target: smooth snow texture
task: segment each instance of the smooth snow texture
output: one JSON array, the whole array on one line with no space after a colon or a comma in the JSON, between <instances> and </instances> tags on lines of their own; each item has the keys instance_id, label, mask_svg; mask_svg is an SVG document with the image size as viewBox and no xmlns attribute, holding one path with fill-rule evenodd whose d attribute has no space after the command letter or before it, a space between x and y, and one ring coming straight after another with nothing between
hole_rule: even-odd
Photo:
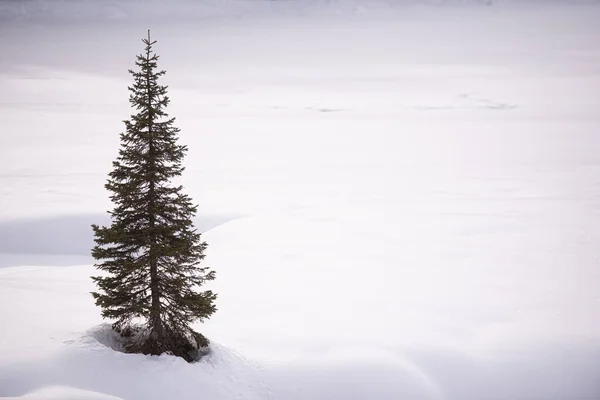
<instances>
[{"instance_id":1,"label":"smooth snow texture","mask_svg":"<svg viewBox=\"0 0 600 400\"><path fill-rule=\"evenodd\" d=\"M101 326L78 338L62 342L59 349L49 355L39 355L28 360L22 359L0 367L0 387L5 394L29 393L17 398L38 399L106 400L119 398L128 399L163 399L167 398L188 399L197 399L200 394L203 398L216 399L263 399L271 397L269 390L261 384L259 367L213 342L212 353L198 363L188 364L181 358L164 355L160 357L124 354L106 346L109 326ZM30 392L32 388L39 387L43 390ZM85 391L74 390L85 387Z\"/></svg>"},{"instance_id":2,"label":"smooth snow texture","mask_svg":"<svg viewBox=\"0 0 600 400\"><path fill-rule=\"evenodd\" d=\"M120 398L99 393L66 387L56 386L50 386L22 396L9 398L9 399L40 400L120 400Z\"/></svg>"},{"instance_id":3,"label":"smooth snow texture","mask_svg":"<svg viewBox=\"0 0 600 400\"><path fill-rule=\"evenodd\" d=\"M600 102L597 89L600 85L600 6L592 4L494 2L490 7L477 2L444 2L444 6L386 2L255 2L233 1L173 4L160 19L160 2L150 2L148 14L133 16L135 2L111 2L119 17L105 17L106 2L28 2L26 10L3 4L1 14L0 69L0 396L114 397L125 399L274 399L597 400L600 396L600 277L598 261L600 199ZM213 341L213 354L193 366L170 356L150 357L120 353L92 298L91 223L104 223L110 204L104 183L118 149L118 134L130 112L127 101L128 73L150 24L172 102L170 110L189 149L182 185L200 205L197 223L209 245L205 262L219 274L210 287L219 293L217 314L197 328Z\"/></svg>"}]
</instances>

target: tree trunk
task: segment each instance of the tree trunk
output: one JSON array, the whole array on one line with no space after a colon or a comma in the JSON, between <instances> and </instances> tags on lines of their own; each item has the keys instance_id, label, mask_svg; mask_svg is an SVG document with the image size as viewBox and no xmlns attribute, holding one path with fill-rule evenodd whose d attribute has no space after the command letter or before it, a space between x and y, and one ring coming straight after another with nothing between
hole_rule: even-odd
<instances>
[{"instance_id":1,"label":"tree trunk","mask_svg":"<svg viewBox=\"0 0 600 400\"><path fill-rule=\"evenodd\" d=\"M164 343L164 333L160 310L160 293L158 271L158 256L156 253L156 249L155 214L156 213L155 206L155 160L153 130L153 119L151 99L152 99L150 91L151 83L150 71L148 70L146 74L146 79L148 99L148 113L149 159L149 205L148 209L149 219L150 238L149 249L150 277L151 302L150 319L150 329L155 339L158 343ZM147 59L150 60L150 51L148 48L147 53ZM148 40L150 43L150 34L148 31Z\"/></svg>"}]
</instances>

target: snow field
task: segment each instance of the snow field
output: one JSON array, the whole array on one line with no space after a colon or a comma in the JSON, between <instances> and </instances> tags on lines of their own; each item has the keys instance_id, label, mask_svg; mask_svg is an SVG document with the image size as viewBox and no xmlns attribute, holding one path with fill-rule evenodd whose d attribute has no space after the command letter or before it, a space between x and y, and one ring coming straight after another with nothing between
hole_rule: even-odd
<instances>
[{"instance_id":1,"label":"snow field","mask_svg":"<svg viewBox=\"0 0 600 400\"><path fill-rule=\"evenodd\" d=\"M595 5L518 5L506 2L495 6L347 6L319 3L308 12L297 4L251 6L232 1L210 5L215 12L177 10L162 20L130 15L131 5L114 7L120 18L65 14L58 5L46 3L55 13L10 14L0 25L0 69L0 396L30 399L331 399L492 399L595 400L600 397L599 297L600 279L598 271L600 160L598 84L600 9ZM171 108L189 151L182 183L200 206L197 224L209 244L206 261L218 274L211 287L219 294L217 314L198 328L214 342L212 355L193 366L170 356L152 357L119 353L91 298L90 223L103 222L110 203L102 186L118 148L118 134L127 115L127 72L151 23L172 101Z\"/></svg>"}]
</instances>

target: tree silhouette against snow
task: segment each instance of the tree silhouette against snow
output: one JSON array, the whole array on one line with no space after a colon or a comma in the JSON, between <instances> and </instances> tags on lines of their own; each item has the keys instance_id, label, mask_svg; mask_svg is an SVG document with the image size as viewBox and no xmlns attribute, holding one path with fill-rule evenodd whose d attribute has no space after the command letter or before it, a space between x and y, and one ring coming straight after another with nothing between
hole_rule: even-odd
<instances>
[{"instance_id":1,"label":"tree silhouette against snow","mask_svg":"<svg viewBox=\"0 0 600 400\"><path fill-rule=\"evenodd\" d=\"M198 349L208 346L208 339L191 329L192 324L210 317L216 310L214 303L217 295L209 291L199 291L201 285L215 278L215 272L200 266L207 245L193 227L192 219L197 210L190 197L182 193L182 186L174 186L170 180L181 175L184 169L181 164L188 147L177 143L179 130L165 110L169 103L166 86L159 85L158 80L166 71L157 71L158 55L153 53L152 47L156 42L151 40L148 30L148 38L142 40L145 45L145 52L136 58L137 71L130 70L135 83L129 88L131 105L136 113L125 121L126 131L120 134L121 148L105 187L112 193L110 197L116 207L110 212L112 224L108 227L93 226L96 245L92 250L92 256L98 261L94 266L105 273L92 278L99 288L92 294L104 317L115 320L112 327L126 338L125 350L129 352L158 355L167 352L191 361L197 357Z\"/></svg>"}]
</instances>

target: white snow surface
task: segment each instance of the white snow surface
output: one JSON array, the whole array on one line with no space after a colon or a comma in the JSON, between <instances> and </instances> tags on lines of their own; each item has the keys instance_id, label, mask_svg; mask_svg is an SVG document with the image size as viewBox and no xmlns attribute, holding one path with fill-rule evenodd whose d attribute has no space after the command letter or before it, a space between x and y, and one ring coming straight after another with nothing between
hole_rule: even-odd
<instances>
[{"instance_id":1,"label":"white snow surface","mask_svg":"<svg viewBox=\"0 0 600 400\"><path fill-rule=\"evenodd\" d=\"M208 399L598 400L600 396L600 95L600 5L593 1L305 1L212 0L203 2L113 1L7 1L0 8L0 397L23 399ZM182 184L200 206L197 224L208 244L206 264L217 271L218 313L197 328L212 340L211 354L191 365L175 357L124 354L92 299L91 223L106 223L111 205L103 185L119 147L118 134L131 111L127 101L128 74L147 28L151 28L172 101L170 108L189 150Z\"/></svg>"},{"instance_id":2,"label":"white snow surface","mask_svg":"<svg viewBox=\"0 0 600 400\"><path fill-rule=\"evenodd\" d=\"M50 386L27 394L23 396L6 398L8 399L47 400L121 400L120 398L95 392L60 386Z\"/></svg>"}]
</instances>

